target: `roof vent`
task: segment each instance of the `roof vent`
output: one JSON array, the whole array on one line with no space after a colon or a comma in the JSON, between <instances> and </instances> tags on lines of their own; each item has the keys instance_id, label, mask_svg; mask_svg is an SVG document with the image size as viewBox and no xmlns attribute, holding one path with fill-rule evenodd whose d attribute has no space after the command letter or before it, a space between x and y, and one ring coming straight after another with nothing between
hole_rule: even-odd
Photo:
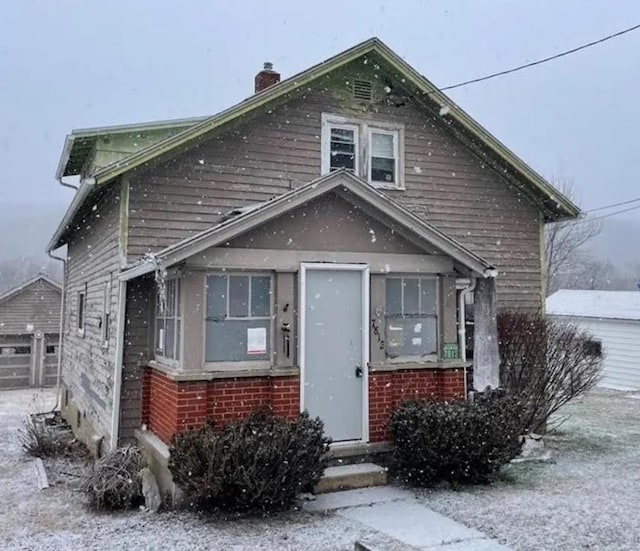
<instances>
[{"instance_id":1,"label":"roof vent","mask_svg":"<svg viewBox=\"0 0 640 551\"><path fill-rule=\"evenodd\" d=\"M359 100L372 101L372 85L371 81L364 80L360 80L356 79L353 83L353 97Z\"/></svg>"}]
</instances>

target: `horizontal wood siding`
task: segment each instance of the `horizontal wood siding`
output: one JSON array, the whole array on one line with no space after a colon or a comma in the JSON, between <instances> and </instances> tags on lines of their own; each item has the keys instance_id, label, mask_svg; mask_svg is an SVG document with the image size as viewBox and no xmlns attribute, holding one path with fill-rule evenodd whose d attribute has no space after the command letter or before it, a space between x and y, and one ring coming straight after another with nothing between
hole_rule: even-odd
<instances>
[{"instance_id":1,"label":"horizontal wood siding","mask_svg":"<svg viewBox=\"0 0 640 551\"><path fill-rule=\"evenodd\" d=\"M602 343L604 358L603 376L599 384L601 387L627 391L640 390L640 321L628 320L617 320L582 318L572 320L591 333L593 337Z\"/></svg>"},{"instance_id":2,"label":"horizontal wood siding","mask_svg":"<svg viewBox=\"0 0 640 551\"><path fill-rule=\"evenodd\" d=\"M251 118L164 163L139 174L131 180L128 243L129 261L202 231L219 221L222 214L232 209L269 199L318 177L321 169L321 114L325 112L404 125L405 166L405 191L386 191L389 195L497 266L499 270L498 289L500 306L538 308L542 302L539 214L537 208L453 136L441 120L429 114L408 97L388 102L384 99L369 105L353 104L345 83L355 76L347 70L322 86Z\"/></svg>"},{"instance_id":3,"label":"horizontal wood siding","mask_svg":"<svg viewBox=\"0 0 640 551\"><path fill-rule=\"evenodd\" d=\"M62 375L64 383L69 392L69 400L83 419L82 426L91 427L80 438L87 439L93 436L104 437L104 442L108 443L110 435L113 393L114 355L116 343L116 329L118 286L117 276L119 268L119 185L116 185L77 216L74 222L75 229L70 238L66 268L65 309L62 350ZM112 284L107 306L110 315L109 332L106 347L103 338L102 322L105 305L105 285L110 279ZM87 289L84 335L78 331L78 293Z\"/></svg>"},{"instance_id":4,"label":"horizontal wood siding","mask_svg":"<svg viewBox=\"0 0 640 551\"><path fill-rule=\"evenodd\" d=\"M0 335L25 334L30 334L37 330L44 333L59 332L61 300L61 290L44 280L38 279L15 295L0 303ZM30 324L34 328L26 328Z\"/></svg>"},{"instance_id":5,"label":"horizontal wood siding","mask_svg":"<svg viewBox=\"0 0 640 551\"><path fill-rule=\"evenodd\" d=\"M153 280L143 277L128 283L127 290L127 305L125 333L124 339L122 385L121 391L120 430L119 441L121 445L135 440L135 430L141 427L141 399L143 366L146 360L150 359L153 321L152 314L152 302Z\"/></svg>"}]
</instances>

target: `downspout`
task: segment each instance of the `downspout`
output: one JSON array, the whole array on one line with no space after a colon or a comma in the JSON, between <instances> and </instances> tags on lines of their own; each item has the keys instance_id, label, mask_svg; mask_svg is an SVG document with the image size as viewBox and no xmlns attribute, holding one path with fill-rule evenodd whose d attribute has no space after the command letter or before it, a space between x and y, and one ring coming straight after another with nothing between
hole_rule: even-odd
<instances>
[{"instance_id":1,"label":"downspout","mask_svg":"<svg viewBox=\"0 0 640 551\"><path fill-rule=\"evenodd\" d=\"M66 259L54 255L51 250L47 250L47 254L51 259L62 262L63 273L61 293L61 302L59 322L59 331L58 354L57 364L56 385L56 401L54 406L51 411L53 412L59 408L61 404L61 373L62 359L63 337L64 324L66 283ZM56 179L60 185L77 191L78 187L68 183L64 182L61 176Z\"/></svg>"},{"instance_id":2,"label":"downspout","mask_svg":"<svg viewBox=\"0 0 640 551\"><path fill-rule=\"evenodd\" d=\"M472 277L469 285L462 289L459 295L458 316L459 316L458 323L459 353L461 359L464 365L464 389L465 401L467 398L468 393L467 382L466 348L466 322L465 315L466 305L465 300L467 295L471 294L475 290L476 284L476 278Z\"/></svg>"},{"instance_id":3,"label":"downspout","mask_svg":"<svg viewBox=\"0 0 640 551\"><path fill-rule=\"evenodd\" d=\"M113 392L112 415L110 445L110 450L113 451L118 447L118 440L120 421L120 405L123 363L125 323L126 317L125 313L126 303L127 280L119 280L116 325L116 344L114 358Z\"/></svg>"}]
</instances>

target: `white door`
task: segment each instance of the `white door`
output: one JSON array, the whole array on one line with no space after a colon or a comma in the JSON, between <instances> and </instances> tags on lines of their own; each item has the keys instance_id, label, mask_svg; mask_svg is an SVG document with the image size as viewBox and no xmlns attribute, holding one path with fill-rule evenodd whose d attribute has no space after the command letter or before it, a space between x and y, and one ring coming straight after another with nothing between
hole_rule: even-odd
<instances>
[{"instance_id":1,"label":"white door","mask_svg":"<svg viewBox=\"0 0 640 551\"><path fill-rule=\"evenodd\" d=\"M313 416L318 416L324 421L326 434L335 442L368 440L367 391L369 275L368 268L362 265L303 264L301 271L301 406Z\"/></svg>"}]
</instances>

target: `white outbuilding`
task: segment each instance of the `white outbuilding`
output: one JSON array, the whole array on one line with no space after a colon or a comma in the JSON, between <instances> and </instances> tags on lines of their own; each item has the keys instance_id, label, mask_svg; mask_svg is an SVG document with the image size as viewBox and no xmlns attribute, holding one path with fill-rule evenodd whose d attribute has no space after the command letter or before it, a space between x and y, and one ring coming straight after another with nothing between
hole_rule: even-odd
<instances>
[{"instance_id":1,"label":"white outbuilding","mask_svg":"<svg viewBox=\"0 0 640 551\"><path fill-rule=\"evenodd\" d=\"M640 292L583 290L559 290L547 298L546 303L547 314L556 318L570 321L589 331L597 341L601 343L604 360L603 376L599 386L625 391L640 390Z\"/></svg>"}]
</instances>

